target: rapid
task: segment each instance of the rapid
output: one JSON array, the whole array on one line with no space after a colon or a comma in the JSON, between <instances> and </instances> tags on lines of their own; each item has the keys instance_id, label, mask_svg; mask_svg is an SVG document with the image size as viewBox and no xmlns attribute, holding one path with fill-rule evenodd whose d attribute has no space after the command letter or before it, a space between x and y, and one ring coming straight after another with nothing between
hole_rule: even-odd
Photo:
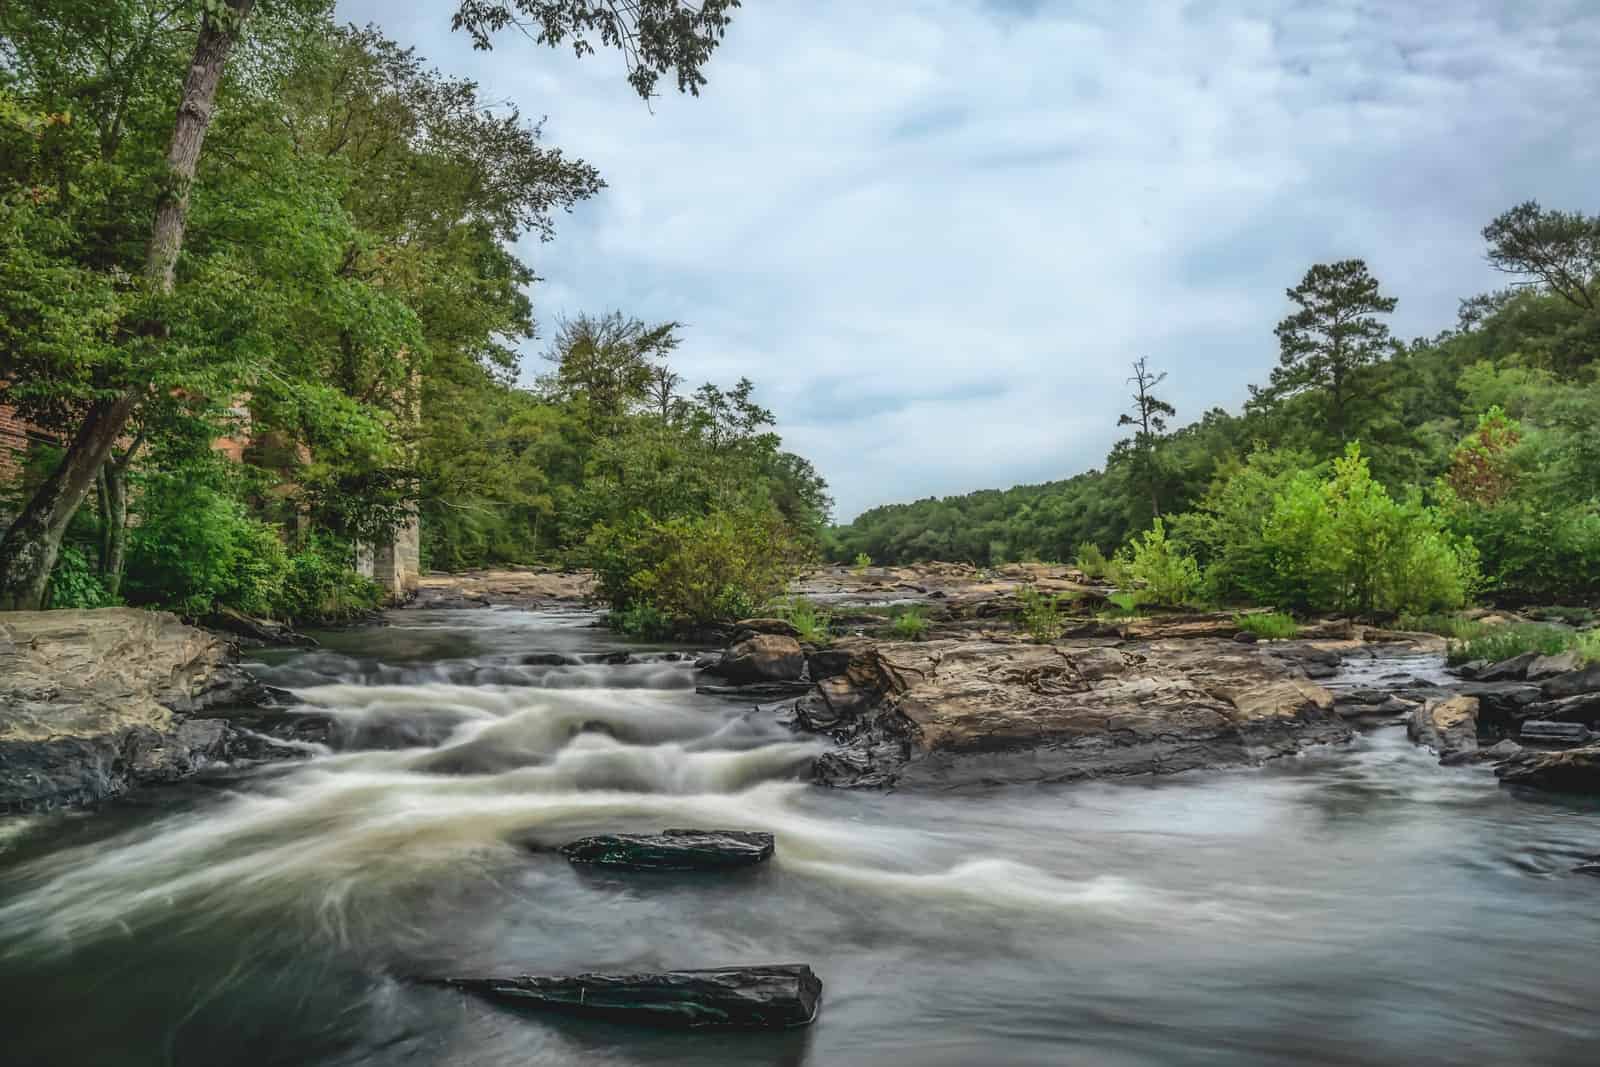
<instances>
[{"instance_id":1,"label":"rapid","mask_svg":"<svg viewBox=\"0 0 1600 1067\"><path fill-rule=\"evenodd\" d=\"M19 1065L750 1064L1317 1064L1592 1063L1600 1002L1600 881L1569 872L1600 848L1600 803L1502 790L1483 767L1441 767L1394 727L1263 769L1127 782L921 795L826 791L802 780L821 743L795 735L749 702L695 694L692 654L617 640L581 611L396 611L385 626L324 635L322 649L266 656L256 672L332 721L327 742L301 741L305 759L208 775L176 787L144 790L97 811L0 821L0 1062ZM809 1030L730 1036L675 1033L521 1013L408 981L413 976L637 970L809 962L825 984L822 1014ZM588 833L673 827L771 830L779 843L772 863L730 875L615 875L573 868L553 848Z\"/></svg>"}]
</instances>

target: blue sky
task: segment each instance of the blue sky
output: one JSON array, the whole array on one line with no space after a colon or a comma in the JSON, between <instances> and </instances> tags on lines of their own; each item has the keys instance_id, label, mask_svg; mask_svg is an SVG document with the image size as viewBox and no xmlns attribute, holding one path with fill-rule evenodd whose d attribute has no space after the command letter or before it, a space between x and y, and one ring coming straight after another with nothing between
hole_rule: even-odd
<instances>
[{"instance_id":1,"label":"blue sky","mask_svg":"<svg viewBox=\"0 0 1600 1067\"><path fill-rule=\"evenodd\" d=\"M1312 262L1361 255L1400 303L1392 324L1402 338L1451 326L1459 298L1500 284L1482 260L1481 227L1520 199L1593 212L1600 139L1600 2L1581 0L1067 2L1039 0L745 0L699 98L664 96L647 109L632 93L613 54L576 59L510 34L491 53L476 53L448 27L451 4L340 0L342 18L376 23L450 74L469 76L544 125L547 141L598 166L610 187L561 222L556 241L522 249L544 280L533 294L541 318L608 309L687 325L675 366L692 383L752 377L790 447L812 459L833 487L841 520L871 505L1067 476L1099 464L1114 439L1129 361L1142 355L1169 374L1168 393L1184 421L1217 404L1235 409L1276 360L1273 324L1287 311L1284 292Z\"/></svg>"}]
</instances>

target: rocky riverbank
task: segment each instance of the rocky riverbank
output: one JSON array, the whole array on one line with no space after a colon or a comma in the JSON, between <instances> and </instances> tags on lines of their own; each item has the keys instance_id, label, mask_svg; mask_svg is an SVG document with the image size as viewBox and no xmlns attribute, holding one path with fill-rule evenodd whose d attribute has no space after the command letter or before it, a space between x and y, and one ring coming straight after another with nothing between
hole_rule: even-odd
<instances>
[{"instance_id":1,"label":"rocky riverbank","mask_svg":"<svg viewBox=\"0 0 1600 1067\"><path fill-rule=\"evenodd\" d=\"M208 713L214 709L259 703L272 697L237 665L237 649L218 635L184 624L172 614L131 609L0 613L0 812L36 811L90 804L140 784L177 781L217 763L291 753Z\"/></svg>"}]
</instances>

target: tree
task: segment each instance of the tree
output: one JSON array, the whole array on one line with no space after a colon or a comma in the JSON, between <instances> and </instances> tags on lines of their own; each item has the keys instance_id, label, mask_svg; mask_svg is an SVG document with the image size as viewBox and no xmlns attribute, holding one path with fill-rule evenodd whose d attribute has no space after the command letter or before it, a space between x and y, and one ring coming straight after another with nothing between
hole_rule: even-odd
<instances>
[{"instance_id":1,"label":"tree","mask_svg":"<svg viewBox=\"0 0 1600 1067\"><path fill-rule=\"evenodd\" d=\"M1119 416L1118 426L1136 426L1136 449L1140 455L1152 507L1152 517L1157 519L1161 517L1156 451L1159 437L1167 430L1167 419L1176 415L1176 408L1155 396L1154 391L1167 377L1167 372L1156 372L1149 368L1147 358L1141 357L1132 363L1133 375L1126 381L1135 387L1131 410Z\"/></svg>"},{"instance_id":2,"label":"tree","mask_svg":"<svg viewBox=\"0 0 1600 1067\"><path fill-rule=\"evenodd\" d=\"M1534 201L1526 201L1500 215L1482 231L1489 246L1486 259L1498 270L1527 279L1522 285L1541 285L1587 313L1600 309L1600 217L1545 209Z\"/></svg>"},{"instance_id":3,"label":"tree","mask_svg":"<svg viewBox=\"0 0 1600 1067\"><path fill-rule=\"evenodd\" d=\"M1287 296L1300 309L1280 321L1275 331L1280 343L1279 366L1273 369L1266 390L1251 389L1257 399L1278 400L1320 389L1325 411L1325 431L1340 442L1349 432L1351 408L1364 395L1359 372L1381 361L1393 349L1388 326L1376 317L1393 312L1398 299L1385 296L1363 260L1353 259L1312 266L1297 287L1287 290Z\"/></svg>"},{"instance_id":4,"label":"tree","mask_svg":"<svg viewBox=\"0 0 1600 1067\"><path fill-rule=\"evenodd\" d=\"M658 372L653 361L669 355L680 343L676 321L647 326L643 321L615 312L599 317L582 314L560 323L550 351L544 358L555 367L548 384L556 397L582 405L591 435L599 436L620 417L652 396Z\"/></svg>"},{"instance_id":5,"label":"tree","mask_svg":"<svg viewBox=\"0 0 1600 1067\"><path fill-rule=\"evenodd\" d=\"M84 383L90 398L59 464L37 488L0 542L0 609L39 608L66 530L140 405L155 395L161 372L191 349L173 341L171 313L196 175L229 58L244 35L257 0L199 0L200 17L163 161L152 176L155 193L153 220L148 229L142 286L101 333L117 351L97 380ZM580 55L594 52L592 38L623 52L630 82L641 96L648 97L661 73L676 71L680 91L696 93L705 80L700 70L722 38L736 0L707 0L695 9L674 0L640 0L625 4L587 0L516 0L515 4L462 0L454 17L455 28L468 30L477 47L489 48L491 35L526 18L537 24L536 40L554 46L569 40ZM65 11L73 16L122 18L140 5L130 3L73 4ZM269 9L325 11L325 0L277 0Z\"/></svg>"}]
</instances>

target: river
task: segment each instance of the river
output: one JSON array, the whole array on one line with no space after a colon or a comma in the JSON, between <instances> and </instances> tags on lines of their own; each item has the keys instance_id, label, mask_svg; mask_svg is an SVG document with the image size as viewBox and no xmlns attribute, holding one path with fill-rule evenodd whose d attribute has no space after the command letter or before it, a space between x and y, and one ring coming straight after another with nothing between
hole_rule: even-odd
<instances>
[{"instance_id":1,"label":"river","mask_svg":"<svg viewBox=\"0 0 1600 1067\"><path fill-rule=\"evenodd\" d=\"M338 741L300 760L138 793L94 812L0 822L0 1062L21 1065L726 1065L1593 1064L1600 1017L1600 881L1569 871L1600 848L1600 804L1501 790L1485 768L1444 768L1388 726L1350 745L1247 771L943 795L831 792L795 779L816 748L738 702L694 694L692 665L673 651L620 643L579 612L395 612L389 626L326 635L322 650L275 656L260 673L334 716ZM411 975L549 973L809 962L825 983L823 1010L811 1029L737 1036L671 1033L522 1013L405 980ZM547 848L588 833L673 827L770 829L779 839L773 862L733 876L607 875L574 868Z\"/></svg>"}]
</instances>

